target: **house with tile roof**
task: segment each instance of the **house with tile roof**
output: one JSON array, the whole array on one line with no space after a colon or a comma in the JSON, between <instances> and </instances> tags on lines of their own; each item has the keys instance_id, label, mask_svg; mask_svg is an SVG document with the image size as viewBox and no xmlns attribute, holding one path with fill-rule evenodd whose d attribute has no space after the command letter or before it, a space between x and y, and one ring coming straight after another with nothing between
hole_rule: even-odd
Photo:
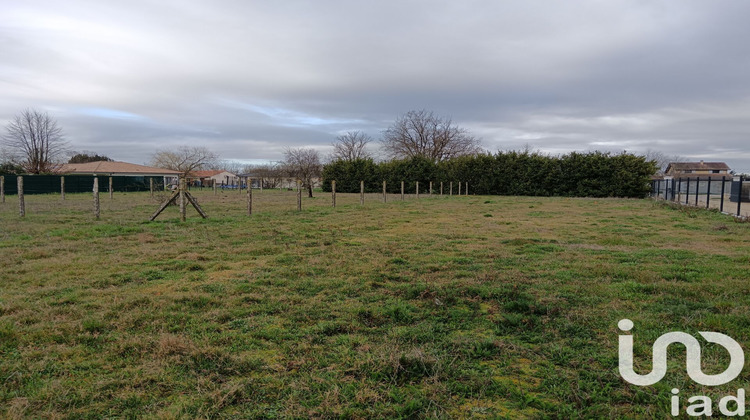
<instances>
[{"instance_id":1,"label":"house with tile roof","mask_svg":"<svg viewBox=\"0 0 750 420\"><path fill-rule=\"evenodd\" d=\"M107 176L137 176L141 177L148 176L157 176L174 177L178 176L181 172L172 170L152 167L117 161L99 161L73 164L64 164L59 167L56 172L60 174L104 175Z\"/></svg>"},{"instance_id":2,"label":"house with tile roof","mask_svg":"<svg viewBox=\"0 0 750 420\"><path fill-rule=\"evenodd\" d=\"M669 177L682 178L695 178L699 177L708 178L712 178L731 177L730 168L725 162L705 162L702 160L698 162L670 162L665 171L665 175Z\"/></svg>"}]
</instances>

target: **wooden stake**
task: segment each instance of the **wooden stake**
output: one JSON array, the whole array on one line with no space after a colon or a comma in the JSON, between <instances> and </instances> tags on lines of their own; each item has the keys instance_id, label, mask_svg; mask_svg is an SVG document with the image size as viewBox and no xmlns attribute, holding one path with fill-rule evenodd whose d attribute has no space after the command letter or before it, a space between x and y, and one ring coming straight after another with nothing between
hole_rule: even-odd
<instances>
[{"instance_id":1,"label":"wooden stake","mask_svg":"<svg viewBox=\"0 0 750 420\"><path fill-rule=\"evenodd\" d=\"M404 181L401 181L401 199L403 202L404 198Z\"/></svg>"},{"instance_id":2,"label":"wooden stake","mask_svg":"<svg viewBox=\"0 0 750 420\"><path fill-rule=\"evenodd\" d=\"M154 185L153 178L149 178L150 197L151 195L152 199L154 195Z\"/></svg>"},{"instance_id":3,"label":"wooden stake","mask_svg":"<svg viewBox=\"0 0 750 420\"><path fill-rule=\"evenodd\" d=\"M17 180L17 186L19 201L19 213L20 217L25 217L25 205L23 185L23 177L18 175Z\"/></svg>"},{"instance_id":4,"label":"wooden stake","mask_svg":"<svg viewBox=\"0 0 750 420\"><path fill-rule=\"evenodd\" d=\"M332 207L336 207L336 180L332 181Z\"/></svg>"},{"instance_id":5,"label":"wooden stake","mask_svg":"<svg viewBox=\"0 0 750 420\"><path fill-rule=\"evenodd\" d=\"M253 198L252 193L252 187L250 183L252 181L251 179L247 179L248 183L248 191L247 195L248 197L248 201L247 206L248 216L252 215L252 202Z\"/></svg>"},{"instance_id":6,"label":"wooden stake","mask_svg":"<svg viewBox=\"0 0 750 420\"><path fill-rule=\"evenodd\" d=\"M99 188L98 177L95 176L94 179L93 183L93 187L94 215L96 220L100 220L100 209Z\"/></svg>"},{"instance_id":7,"label":"wooden stake","mask_svg":"<svg viewBox=\"0 0 750 420\"><path fill-rule=\"evenodd\" d=\"M298 179L296 182L297 182L297 210L300 211L302 210L302 197L301 180Z\"/></svg>"},{"instance_id":8,"label":"wooden stake","mask_svg":"<svg viewBox=\"0 0 750 420\"><path fill-rule=\"evenodd\" d=\"M429 195L432 195L433 193L433 183L431 180L429 183Z\"/></svg>"},{"instance_id":9,"label":"wooden stake","mask_svg":"<svg viewBox=\"0 0 750 420\"><path fill-rule=\"evenodd\" d=\"M465 195L468 196L469 192L469 186L468 182L465 182Z\"/></svg>"},{"instance_id":10,"label":"wooden stake","mask_svg":"<svg viewBox=\"0 0 750 420\"><path fill-rule=\"evenodd\" d=\"M61 200L65 201L65 177L63 176L62 175L60 179L61 185L60 184L61 191Z\"/></svg>"},{"instance_id":11,"label":"wooden stake","mask_svg":"<svg viewBox=\"0 0 750 420\"><path fill-rule=\"evenodd\" d=\"M364 205L364 181L360 181L360 205Z\"/></svg>"},{"instance_id":12,"label":"wooden stake","mask_svg":"<svg viewBox=\"0 0 750 420\"><path fill-rule=\"evenodd\" d=\"M112 199L113 199L113 177L110 176L109 179L109 198Z\"/></svg>"},{"instance_id":13,"label":"wooden stake","mask_svg":"<svg viewBox=\"0 0 750 420\"><path fill-rule=\"evenodd\" d=\"M5 203L5 189L4 184L5 180L4 176L0 176L0 203Z\"/></svg>"},{"instance_id":14,"label":"wooden stake","mask_svg":"<svg viewBox=\"0 0 750 420\"><path fill-rule=\"evenodd\" d=\"M416 198L419 199L419 183L417 180L416 185Z\"/></svg>"},{"instance_id":15,"label":"wooden stake","mask_svg":"<svg viewBox=\"0 0 750 420\"><path fill-rule=\"evenodd\" d=\"M443 183L441 180L440 185L440 195L443 196Z\"/></svg>"},{"instance_id":16,"label":"wooden stake","mask_svg":"<svg viewBox=\"0 0 750 420\"><path fill-rule=\"evenodd\" d=\"M179 195L179 202L180 220L185 223L186 219L186 199L185 195L186 181L184 177L179 180L179 185L178 189Z\"/></svg>"},{"instance_id":17,"label":"wooden stake","mask_svg":"<svg viewBox=\"0 0 750 420\"><path fill-rule=\"evenodd\" d=\"M451 182L449 182L449 195L452 196L453 190L453 183Z\"/></svg>"},{"instance_id":18,"label":"wooden stake","mask_svg":"<svg viewBox=\"0 0 750 420\"><path fill-rule=\"evenodd\" d=\"M383 202L386 203L387 199L386 185L386 181L384 180L382 184L383 198Z\"/></svg>"},{"instance_id":19,"label":"wooden stake","mask_svg":"<svg viewBox=\"0 0 750 420\"><path fill-rule=\"evenodd\" d=\"M214 195L217 195L217 191L216 180L212 180L213 182L213 189Z\"/></svg>"},{"instance_id":20,"label":"wooden stake","mask_svg":"<svg viewBox=\"0 0 750 420\"><path fill-rule=\"evenodd\" d=\"M458 182L458 196L461 196L461 182Z\"/></svg>"}]
</instances>

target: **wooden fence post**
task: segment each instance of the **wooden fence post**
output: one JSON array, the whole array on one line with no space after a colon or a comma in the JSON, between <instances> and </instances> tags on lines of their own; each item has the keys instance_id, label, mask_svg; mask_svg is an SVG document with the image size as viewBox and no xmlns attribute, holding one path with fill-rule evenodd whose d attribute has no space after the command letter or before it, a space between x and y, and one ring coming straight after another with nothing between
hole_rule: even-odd
<instances>
[{"instance_id":1,"label":"wooden fence post","mask_svg":"<svg viewBox=\"0 0 750 420\"><path fill-rule=\"evenodd\" d=\"M416 199L419 199L419 183L420 182L416 181Z\"/></svg>"},{"instance_id":2,"label":"wooden fence post","mask_svg":"<svg viewBox=\"0 0 750 420\"><path fill-rule=\"evenodd\" d=\"M429 183L429 195L432 195L433 193L433 183L431 180Z\"/></svg>"},{"instance_id":3,"label":"wooden fence post","mask_svg":"<svg viewBox=\"0 0 750 420\"><path fill-rule=\"evenodd\" d=\"M25 205L23 185L23 177L18 175L17 180L17 186L19 201L19 213L20 217L24 217L25 215Z\"/></svg>"},{"instance_id":4,"label":"wooden fence post","mask_svg":"<svg viewBox=\"0 0 750 420\"><path fill-rule=\"evenodd\" d=\"M386 203L387 201L386 183L386 181L384 180L382 185L383 185L382 189L383 193L383 202Z\"/></svg>"},{"instance_id":5,"label":"wooden fence post","mask_svg":"<svg viewBox=\"0 0 750 420\"><path fill-rule=\"evenodd\" d=\"M458 196L461 196L461 182L458 182Z\"/></svg>"},{"instance_id":6,"label":"wooden fence post","mask_svg":"<svg viewBox=\"0 0 750 420\"><path fill-rule=\"evenodd\" d=\"M300 211L302 210L302 195L301 180L298 179L296 182L297 184L297 210Z\"/></svg>"},{"instance_id":7,"label":"wooden fence post","mask_svg":"<svg viewBox=\"0 0 750 420\"><path fill-rule=\"evenodd\" d=\"M364 181L360 181L360 205L364 205Z\"/></svg>"},{"instance_id":8,"label":"wooden fence post","mask_svg":"<svg viewBox=\"0 0 750 420\"><path fill-rule=\"evenodd\" d=\"M61 185L60 184L61 191L61 200L65 201L65 177L63 176L62 175L60 179Z\"/></svg>"},{"instance_id":9,"label":"wooden fence post","mask_svg":"<svg viewBox=\"0 0 750 420\"><path fill-rule=\"evenodd\" d=\"M113 178L111 175L109 178L109 186L108 184L109 190L109 198L112 199L113 199Z\"/></svg>"},{"instance_id":10,"label":"wooden fence post","mask_svg":"<svg viewBox=\"0 0 750 420\"><path fill-rule=\"evenodd\" d=\"M251 184L252 180L248 178L247 180L248 184L248 190L247 197L248 201L247 206L248 216L252 215L252 202L253 198L252 191L252 186Z\"/></svg>"},{"instance_id":11,"label":"wooden fence post","mask_svg":"<svg viewBox=\"0 0 750 420\"><path fill-rule=\"evenodd\" d=\"M213 191L214 195L217 195L217 189L216 180L214 180L216 179L212 180L213 187Z\"/></svg>"},{"instance_id":12,"label":"wooden fence post","mask_svg":"<svg viewBox=\"0 0 750 420\"><path fill-rule=\"evenodd\" d=\"M401 199L403 202L404 198L404 181L401 181Z\"/></svg>"},{"instance_id":13,"label":"wooden fence post","mask_svg":"<svg viewBox=\"0 0 750 420\"><path fill-rule=\"evenodd\" d=\"M99 192L99 188L98 177L94 176L93 185L93 195L94 215L96 220L99 220L100 216L100 207Z\"/></svg>"},{"instance_id":14,"label":"wooden fence post","mask_svg":"<svg viewBox=\"0 0 750 420\"><path fill-rule=\"evenodd\" d=\"M334 179L332 182L332 207L336 208L336 182Z\"/></svg>"},{"instance_id":15,"label":"wooden fence post","mask_svg":"<svg viewBox=\"0 0 750 420\"><path fill-rule=\"evenodd\" d=\"M443 183L441 180L440 185L440 195L443 196Z\"/></svg>"},{"instance_id":16,"label":"wooden fence post","mask_svg":"<svg viewBox=\"0 0 750 420\"><path fill-rule=\"evenodd\" d=\"M179 202L180 220L184 223L186 220L186 196L185 198L186 178L179 178Z\"/></svg>"},{"instance_id":17,"label":"wooden fence post","mask_svg":"<svg viewBox=\"0 0 750 420\"><path fill-rule=\"evenodd\" d=\"M449 195L452 196L453 190L453 185L452 181L450 182L449 183Z\"/></svg>"},{"instance_id":18,"label":"wooden fence post","mask_svg":"<svg viewBox=\"0 0 750 420\"><path fill-rule=\"evenodd\" d=\"M4 184L5 180L4 176L0 176L0 203L5 203L5 189Z\"/></svg>"},{"instance_id":19,"label":"wooden fence post","mask_svg":"<svg viewBox=\"0 0 750 420\"><path fill-rule=\"evenodd\" d=\"M468 196L469 194L469 183L467 182L465 182L465 195Z\"/></svg>"},{"instance_id":20,"label":"wooden fence post","mask_svg":"<svg viewBox=\"0 0 750 420\"><path fill-rule=\"evenodd\" d=\"M149 178L150 183L149 181L150 196L153 197L154 195L154 184L152 176L151 178Z\"/></svg>"}]
</instances>

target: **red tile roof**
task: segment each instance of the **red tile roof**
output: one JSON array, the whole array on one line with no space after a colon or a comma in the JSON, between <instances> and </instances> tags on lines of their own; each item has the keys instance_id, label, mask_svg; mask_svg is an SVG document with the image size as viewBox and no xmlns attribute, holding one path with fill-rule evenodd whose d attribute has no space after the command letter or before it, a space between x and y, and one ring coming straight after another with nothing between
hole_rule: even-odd
<instances>
[{"instance_id":1,"label":"red tile roof","mask_svg":"<svg viewBox=\"0 0 750 420\"><path fill-rule=\"evenodd\" d=\"M218 170L208 170L206 171L194 171L190 172L190 176L192 177L199 178L206 178L214 176L228 171Z\"/></svg>"},{"instance_id":2,"label":"red tile roof","mask_svg":"<svg viewBox=\"0 0 750 420\"><path fill-rule=\"evenodd\" d=\"M134 164L124 162L110 161L99 161L76 164L63 164L57 172L65 174L86 174L119 175L142 176L152 175L157 176L173 176L178 175L182 172L167 169L157 168Z\"/></svg>"}]
</instances>

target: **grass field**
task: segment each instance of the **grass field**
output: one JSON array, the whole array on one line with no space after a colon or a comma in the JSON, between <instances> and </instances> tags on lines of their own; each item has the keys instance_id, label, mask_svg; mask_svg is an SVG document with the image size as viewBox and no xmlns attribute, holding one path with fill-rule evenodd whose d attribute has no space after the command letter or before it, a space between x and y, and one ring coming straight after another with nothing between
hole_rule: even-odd
<instances>
[{"instance_id":1,"label":"grass field","mask_svg":"<svg viewBox=\"0 0 750 420\"><path fill-rule=\"evenodd\" d=\"M361 208L358 195L339 195L339 208L331 208L328 194L304 200L304 212L296 213L294 192L256 191L256 215L245 217L245 194L194 192L211 218L202 221L190 208L188 222L180 223L174 206L153 223L145 222L158 205L145 193L102 195L102 220L92 221L90 195L70 194L64 203L56 196L27 196L28 217L18 218L15 196L0 206L0 418L225 418L392 417L413 418L667 418L671 388L678 387L683 395L722 396L748 384L747 372L728 385L705 389L693 384L685 373L684 350L674 347L667 378L652 387L627 386L617 372L617 321L625 317L635 321L636 360L641 372L649 369L653 339L671 330L724 332L745 346L750 343L750 225L718 214L694 209L675 209L644 200L507 197L452 197L379 203L375 194ZM728 358L712 346L704 346L704 371L721 372Z\"/></svg>"}]
</instances>

